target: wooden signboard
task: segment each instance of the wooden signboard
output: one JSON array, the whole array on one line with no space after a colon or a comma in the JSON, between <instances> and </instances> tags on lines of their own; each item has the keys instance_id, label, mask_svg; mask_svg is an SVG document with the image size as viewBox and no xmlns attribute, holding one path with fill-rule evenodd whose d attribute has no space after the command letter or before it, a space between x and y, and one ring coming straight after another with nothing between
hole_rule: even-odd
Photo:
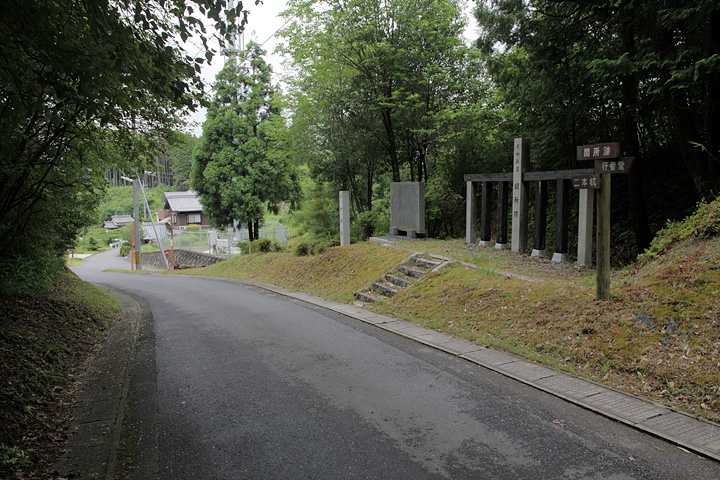
<instances>
[{"instance_id":1,"label":"wooden signboard","mask_svg":"<svg viewBox=\"0 0 720 480\"><path fill-rule=\"evenodd\" d=\"M577 160L597 160L614 159L620 157L620 144L616 141L611 143L607 143L579 146L577 148Z\"/></svg>"},{"instance_id":2,"label":"wooden signboard","mask_svg":"<svg viewBox=\"0 0 720 480\"><path fill-rule=\"evenodd\" d=\"M579 189L590 188L598 188L597 203L596 282L597 300L606 300L610 298L610 217L611 175L628 173L632 165L634 158L621 158L620 144L616 142L600 144L577 146L577 160L593 160L595 164L595 175L579 177L573 180L574 186Z\"/></svg>"},{"instance_id":3,"label":"wooden signboard","mask_svg":"<svg viewBox=\"0 0 720 480\"><path fill-rule=\"evenodd\" d=\"M584 189L600 189L600 184L598 175L581 175L579 176L575 176L571 178L572 182L574 188L579 190Z\"/></svg>"},{"instance_id":4,"label":"wooden signboard","mask_svg":"<svg viewBox=\"0 0 720 480\"><path fill-rule=\"evenodd\" d=\"M635 157L623 157L616 160L595 160L595 170L597 174L624 174L629 172L632 167Z\"/></svg>"}]
</instances>

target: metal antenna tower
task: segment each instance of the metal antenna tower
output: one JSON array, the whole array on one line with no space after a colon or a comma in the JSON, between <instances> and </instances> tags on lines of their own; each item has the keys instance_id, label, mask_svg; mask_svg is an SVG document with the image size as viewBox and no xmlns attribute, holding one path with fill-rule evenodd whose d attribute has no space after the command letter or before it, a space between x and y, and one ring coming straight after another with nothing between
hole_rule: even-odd
<instances>
[{"instance_id":1,"label":"metal antenna tower","mask_svg":"<svg viewBox=\"0 0 720 480\"><path fill-rule=\"evenodd\" d=\"M236 60L240 56L244 49L244 32L240 32L236 25L232 26L233 31L232 42L231 47L223 49L222 53L226 57L230 59ZM238 0L235 0L232 4L231 8L236 8L237 6Z\"/></svg>"}]
</instances>

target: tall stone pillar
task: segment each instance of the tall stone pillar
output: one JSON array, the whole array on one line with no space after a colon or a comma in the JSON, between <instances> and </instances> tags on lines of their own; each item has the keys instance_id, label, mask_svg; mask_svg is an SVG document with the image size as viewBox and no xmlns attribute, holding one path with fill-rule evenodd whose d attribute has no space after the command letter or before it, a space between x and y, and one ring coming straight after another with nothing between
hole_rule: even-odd
<instances>
[{"instance_id":1,"label":"tall stone pillar","mask_svg":"<svg viewBox=\"0 0 720 480\"><path fill-rule=\"evenodd\" d=\"M516 138L514 142L513 177L512 206L512 218L511 251L518 253L525 253L527 249L529 197L528 184L523 181L523 173L529 169L529 139Z\"/></svg>"},{"instance_id":2,"label":"tall stone pillar","mask_svg":"<svg viewBox=\"0 0 720 480\"><path fill-rule=\"evenodd\" d=\"M468 181L466 188L466 243L471 244L475 244L477 241L477 201L475 187L473 181Z\"/></svg>"},{"instance_id":3,"label":"tall stone pillar","mask_svg":"<svg viewBox=\"0 0 720 480\"><path fill-rule=\"evenodd\" d=\"M350 245L351 242L350 237L350 191L339 191L339 206L340 228L340 246Z\"/></svg>"}]
</instances>

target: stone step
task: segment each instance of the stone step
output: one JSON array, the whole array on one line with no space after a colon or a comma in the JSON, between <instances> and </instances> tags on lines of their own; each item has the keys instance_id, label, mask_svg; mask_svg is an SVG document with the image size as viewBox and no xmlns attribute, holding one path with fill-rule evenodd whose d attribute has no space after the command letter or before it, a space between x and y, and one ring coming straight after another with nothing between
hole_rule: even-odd
<instances>
[{"instance_id":1,"label":"stone step","mask_svg":"<svg viewBox=\"0 0 720 480\"><path fill-rule=\"evenodd\" d=\"M367 303L373 303L384 300L387 297L375 295L368 291L363 291L356 294L357 298L361 301Z\"/></svg>"},{"instance_id":2,"label":"stone step","mask_svg":"<svg viewBox=\"0 0 720 480\"><path fill-rule=\"evenodd\" d=\"M389 282L402 288L409 286L411 282L407 279L393 275L389 274L385 274L385 279Z\"/></svg>"},{"instance_id":3,"label":"stone step","mask_svg":"<svg viewBox=\"0 0 720 480\"><path fill-rule=\"evenodd\" d=\"M406 275L416 278L419 278L423 276L426 272L408 265L402 265L399 267L399 271Z\"/></svg>"},{"instance_id":4,"label":"stone step","mask_svg":"<svg viewBox=\"0 0 720 480\"><path fill-rule=\"evenodd\" d=\"M414 257L414 261L416 265L422 268L433 269L439 266L444 262L441 261L433 260L421 257Z\"/></svg>"},{"instance_id":5,"label":"stone step","mask_svg":"<svg viewBox=\"0 0 720 480\"><path fill-rule=\"evenodd\" d=\"M397 287L385 282L378 281L373 283L372 287L374 291L383 295L387 297L392 297L401 289Z\"/></svg>"}]
</instances>

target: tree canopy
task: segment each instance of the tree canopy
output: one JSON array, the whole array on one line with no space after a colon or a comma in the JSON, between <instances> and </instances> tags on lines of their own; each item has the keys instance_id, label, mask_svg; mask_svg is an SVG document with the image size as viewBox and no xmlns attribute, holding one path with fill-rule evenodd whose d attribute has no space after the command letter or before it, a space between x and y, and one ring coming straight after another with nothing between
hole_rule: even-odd
<instances>
[{"instance_id":1,"label":"tree canopy","mask_svg":"<svg viewBox=\"0 0 720 480\"><path fill-rule=\"evenodd\" d=\"M387 187L388 181L428 181L436 174L444 174L443 157L451 149L463 150L461 143L474 140L462 134L453 136L447 125L467 116L486 87L479 75L479 59L463 41L464 20L459 2L452 0L351 0L305 1L288 1L287 17L293 20L283 32L285 40L284 51L291 57L294 70L289 82L292 119L301 158L307 161L315 176L340 188L350 190L355 211L359 213L372 208L374 199Z\"/></svg>"},{"instance_id":2,"label":"tree canopy","mask_svg":"<svg viewBox=\"0 0 720 480\"><path fill-rule=\"evenodd\" d=\"M458 223L449 225L445 219L461 216L462 173L507 171L513 137L530 138L533 168L541 170L583 168L574 157L577 145L619 140L624 155L636 157L635 167L615 188L618 203L628 206L617 213L618 234L635 242L635 251L643 251L653 234L669 218L681 216L700 198L716 195L720 190L720 108L718 104L720 7L710 0L690 4L669 0L654 2L640 0L548 1L493 0L479 3L474 12L480 29L473 49L462 41L464 24L458 2L414 0L290 0L286 14L290 24L282 33L286 41L282 49L291 59L293 70L289 77L294 155L306 163L315 177L352 193L354 211L361 213L382 197L388 181L417 180L426 182L429 197L444 207L428 209L430 234L458 232Z\"/></svg>"},{"instance_id":3,"label":"tree canopy","mask_svg":"<svg viewBox=\"0 0 720 480\"><path fill-rule=\"evenodd\" d=\"M203 58L193 58L180 50L178 38L184 40L194 35L207 45L207 31L196 14L204 14L217 24L221 41L245 24L241 3L231 8L225 0L154 0L143 2L128 1L20 0L0 3L0 260L0 278L3 288L10 285L21 264L24 270L44 270L72 243L78 227L87 223L93 214L88 214L102 190L101 176L105 165L129 169L134 166L141 168L141 155L162 130L178 125L178 111L198 105L204 95L199 67L213 56L211 48Z\"/></svg>"},{"instance_id":4,"label":"tree canopy","mask_svg":"<svg viewBox=\"0 0 720 480\"><path fill-rule=\"evenodd\" d=\"M207 119L203 126L203 134L194 151L192 171L192 186L199 194L213 224L222 228L238 222L248 224L252 238L258 235L253 227L262 221L265 211L280 201L293 199L296 191L297 175L284 157L270 154L272 140L269 134L276 118L282 120L277 106L274 102L275 90L271 83L271 68L263 58L264 53L258 44L251 42L239 56L229 58L216 80L213 99L208 109Z\"/></svg>"}]
</instances>

